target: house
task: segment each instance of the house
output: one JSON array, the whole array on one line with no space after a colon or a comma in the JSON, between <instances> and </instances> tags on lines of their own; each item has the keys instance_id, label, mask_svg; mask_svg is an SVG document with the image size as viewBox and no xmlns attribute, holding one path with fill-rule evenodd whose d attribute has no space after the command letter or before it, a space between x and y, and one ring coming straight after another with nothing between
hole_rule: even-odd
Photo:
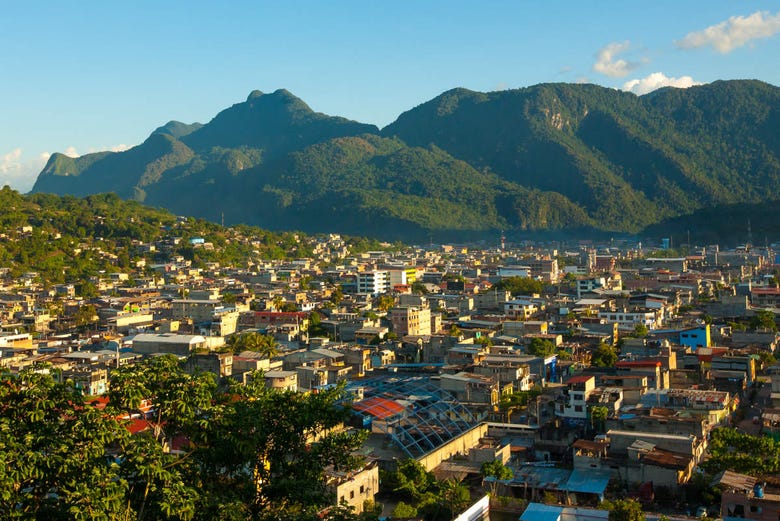
<instances>
[{"instance_id":1,"label":"house","mask_svg":"<svg viewBox=\"0 0 780 521\"><path fill-rule=\"evenodd\" d=\"M528 357L524 355L500 354L487 354L480 363L474 366L473 373L481 375L495 377L501 386L512 385L515 391L525 391L530 389L532 385L532 381Z\"/></svg>"},{"instance_id":2,"label":"house","mask_svg":"<svg viewBox=\"0 0 780 521\"><path fill-rule=\"evenodd\" d=\"M445 374L441 375L440 383L442 391L447 391L453 394L459 402L466 404L483 405L492 407L497 406L499 399L499 385L496 378L465 372L461 372L454 374Z\"/></svg>"},{"instance_id":3,"label":"house","mask_svg":"<svg viewBox=\"0 0 780 521\"><path fill-rule=\"evenodd\" d=\"M721 489L721 516L725 519L732 519L739 518L760 521L777 521L780 510L780 492L777 488L771 487L753 477L730 471L724 471L715 477L713 484Z\"/></svg>"},{"instance_id":4,"label":"house","mask_svg":"<svg viewBox=\"0 0 780 521\"><path fill-rule=\"evenodd\" d=\"M373 502L379 488L379 474L377 462L371 462L359 470L347 472L335 470L331 467L325 470L326 487L334 497L334 504L346 504L354 508L356 514L362 513L366 502Z\"/></svg>"},{"instance_id":5,"label":"house","mask_svg":"<svg viewBox=\"0 0 780 521\"><path fill-rule=\"evenodd\" d=\"M133 351L144 354L149 354L168 353L187 356L194 351L206 348L206 338L199 335L182 335L170 333L154 334L149 334L145 333L136 335L132 341L132 347Z\"/></svg>"},{"instance_id":6,"label":"house","mask_svg":"<svg viewBox=\"0 0 780 521\"><path fill-rule=\"evenodd\" d=\"M277 390L294 392L298 390L298 371L292 371L274 370L263 373L265 387Z\"/></svg>"},{"instance_id":7,"label":"house","mask_svg":"<svg viewBox=\"0 0 780 521\"><path fill-rule=\"evenodd\" d=\"M536 303L530 300L522 299L513 299L504 303L504 312L510 319L517 320L528 320L538 312L539 308Z\"/></svg>"},{"instance_id":8,"label":"house","mask_svg":"<svg viewBox=\"0 0 780 521\"><path fill-rule=\"evenodd\" d=\"M185 370L190 373L203 372L209 372L214 374L218 377L227 377L233 375L233 357L232 353L223 353L211 352L209 353L195 353L189 356L185 364Z\"/></svg>"},{"instance_id":9,"label":"house","mask_svg":"<svg viewBox=\"0 0 780 521\"><path fill-rule=\"evenodd\" d=\"M390 318L393 327L393 331L400 337L411 335L431 335L431 313L430 309L426 307L408 306L396 307L390 310Z\"/></svg>"},{"instance_id":10,"label":"house","mask_svg":"<svg viewBox=\"0 0 780 521\"><path fill-rule=\"evenodd\" d=\"M588 417L587 402L590 395L595 390L595 377L583 375L569 378L565 383L567 387L564 391L563 395L557 400L555 414L560 417L577 420L586 420Z\"/></svg>"}]
</instances>

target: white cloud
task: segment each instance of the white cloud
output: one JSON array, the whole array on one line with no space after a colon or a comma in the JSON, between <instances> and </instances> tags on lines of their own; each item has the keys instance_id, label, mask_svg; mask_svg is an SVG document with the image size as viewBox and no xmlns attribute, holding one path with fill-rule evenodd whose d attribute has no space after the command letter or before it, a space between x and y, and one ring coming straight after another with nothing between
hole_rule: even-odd
<instances>
[{"instance_id":1,"label":"white cloud","mask_svg":"<svg viewBox=\"0 0 780 521\"><path fill-rule=\"evenodd\" d=\"M0 161L0 173L7 174L16 170L19 168L22 152L22 148L17 148L7 153L2 156L2 161Z\"/></svg>"},{"instance_id":2,"label":"white cloud","mask_svg":"<svg viewBox=\"0 0 780 521\"><path fill-rule=\"evenodd\" d=\"M93 153L106 151L115 152L122 152L132 148L130 145L123 144L120 144L107 147L90 147L87 153Z\"/></svg>"},{"instance_id":3,"label":"white cloud","mask_svg":"<svg viewBox=\"0 0 780 521\"><path fill-rule=\"evenodd\" d=\"M45 165L50 155L48 152L44 152L31 159L25 159L21 148L16 148L0 157L0 186L7 185L23 193L29 191L32 187L39 173Z\"/></svg>"},{"instance_id":4,"label":"white cloud","mask_svg":"<svg viewBox=\"0 0 780 521\"><path fill-rule=\"evenodd\" d=\"M682 76L678 78L668 77L661 72L655 72L644 78L630 80L623 85L622 90L632 92L638 95L646 94L660 88L665 87L687 88L696 85L700 85L702 82L697 82L690 76Z\"/></svg>"},{"instance_id":5,"label":"white cloud","mask_svg":"<svg viewBox=\"0 0 780 521\"><path fill-rule=\"evenodd\" d=\"M7 185L23 193L28 192L33 186L38 175L45 166L51 155L49 152L42 152L28 159L19 146L10 151L0 155L0 187ZM108 147L97 149L90 149L90 152L105 150L119 152L127 150L132 147L125 144L119 144ZM63 155L75 158L81 156L73 145L64 150Z\"/></svg>"},{"instance_id":6,"label":"white cloud","mask_svg":"<svg viewBox=\"0 0 780 521\"><path fill-rule=\"evenodd\" d=\"M698 31L689 33L682 39L675 42L677 47L685 49L711 46L717 51L724 54L743 46L754 40L771 37L780 31L780 12L773 15L765 11L759 11L747 16L734 16L725 21Z\"/></svg>"},{"instance_id":7,"label":"white cloud","mask_svg":"<svg viewBox=\"0 0 780 521\"><path fill-rule=\"evenodd\" d=\"M627 51L630 47L630 41L624 42L613 42L602 48L597 54L597 61L593 66L593 70L610 77L621 77L625 76L642 64L639 62L633 62L618 58L618 55Z\"/></svg>"}]
</instances>

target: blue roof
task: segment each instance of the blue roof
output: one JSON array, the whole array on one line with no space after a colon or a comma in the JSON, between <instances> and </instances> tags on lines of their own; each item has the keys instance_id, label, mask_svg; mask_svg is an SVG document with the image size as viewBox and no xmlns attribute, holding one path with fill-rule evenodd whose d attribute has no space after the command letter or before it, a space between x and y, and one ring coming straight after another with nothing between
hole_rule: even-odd
<instances>
[{"instance_id":1,"label":"blue roof","mask_svg":"<svg viewBox=\"0 0 780 521\"><path fill-rule=\"evenodd\" d=\"M563 508L563 507L538 503L530 503L520 517L520 521L559 521Z\"/></svg>"},{"instance_id":2,"label":"blue roof","mask_svg":"<svg viewBox=\"0 0 780 521\"><path fill-rule=\"evenodd\" d=\"M597 470L593 469L586 472L579 470L574 470L563 487L570 492L589 493L603 496L604 492L611 477L611 471Z\"/></svg>"}]
</instances>

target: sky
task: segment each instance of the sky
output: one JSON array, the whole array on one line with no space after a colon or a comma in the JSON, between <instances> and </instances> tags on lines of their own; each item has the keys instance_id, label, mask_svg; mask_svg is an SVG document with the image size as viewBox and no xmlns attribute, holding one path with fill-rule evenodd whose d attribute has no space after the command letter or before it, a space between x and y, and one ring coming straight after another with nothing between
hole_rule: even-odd
<instances>
[{"instance_id":1,"label":"sky","mask_svg":"<svg viewBox=\"0 0 780 521\"><path fill-rule=\"evenodd\" d=\"M456 86L481 91L512 89L550 82L589 83L644 94L662 86L688 87L721 79L758 79L780 87L780 1L666 0L641 1L611 0L466 0L327 0L251 1L147 0L121 1L0 0L0 183L26 193L53 151L75 156L102 150L120 151L142 143L155 128L171 120L207 123L221 110L243 101L253 89L269 92L285 87L316 111L386 127L402 113Z\"/></svg>"}]
</instances>

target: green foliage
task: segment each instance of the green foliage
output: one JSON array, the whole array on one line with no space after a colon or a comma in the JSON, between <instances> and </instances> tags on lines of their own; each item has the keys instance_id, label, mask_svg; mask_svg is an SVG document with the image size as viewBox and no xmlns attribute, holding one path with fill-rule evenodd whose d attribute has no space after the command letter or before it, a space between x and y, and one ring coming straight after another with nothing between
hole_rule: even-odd
<instances>
[{"instance_id":1,"label":"green foliage","mask_svg":"<svg viewBox=\"0 0 780 521\"><path fill-rule=\"evenodd\" d=\"M400 501L393 510L392 513L392 518L410 518L417 517L418 512L416 508L402 501Z\"/></svg>"},{"instance_id":2,"label":"green foliage","mask_svg":"<svg viewBox=\"0 0 780 521\"><path fill-rule=\"evenodd\" d=\"M513 295L528 295L541 293L544 288L543 284L539 281L529 277L523 277L517 276L502 279L494 285L494 289L501 291L507 290Z\"/></svg>"},{"instance_id":3,"label":"green foliage","mask_svg":"<svg viewBox=\"0 0 780 521\"><path fill-rule=\"evenodd\" d=\"M589 411L593 428L600 432L605 432L605 423L609 413L609 409L605 406L594 406L589 409Z\"/></svg>"},{"instance_id":4,"label":"green foliage","mask_svg":"<svg viewBox=\"0 0 780 521\"><path fill-rule=\"evenodd\" d=\"M210 373L186 374L175 357L162 355L137 365L121 367L112 373L108 405L103 409L88 401L70 382L56 383L51 375L31 369L16 375L3 375L0 382L0 516L4 519L131 519L142 520L280 519L313 520L316 512L333 501L325 486L323 469L350 470L363 462L355 453L365 439L365 433L333 429L345 422L348 412L336 404L343 398L343 386L313 395L268 390L258 374L248 386L232 384L230 388L218 389ZM118 419L139 413L142 404L153 412L147 418L148 428L132 435L128 429L131 421ZM337 507L324 518L334 521L359 519L347 508ZM186 440L178 452L168 452L165 446L175 440ZM373 512L359 518L376 519Z\"/></svg>"},{"instance_id":5,"label":"green foliage","mask_svg":"<svg viewBox=\"0 0 780 521\"><path fill-rule=\"evenodd\" d=\"M470 500L468 488L454 480L437 481L433 474L425 470L423 466L415 460L409 459L398 463L396 470L392 472L381 472L381 479L384 491L407 505L402 510L409 512L413 510L429 519L436 520L450 520L458 512L467 506Z\"/></svg>"},{"instance_id":6,"label":"green foliage","mask_svg":"<svg viewBox=\"0 0 780 521\"><path fill-rule=\"evenodd\" d=\"M552 341L544 339L538 338L533 338L528 346L526 350L527 353L535 356L544 357L548 356L556 352L556 346Z\"/></svg>"},{"instance_id":7,"label":"green foliage","mask_svg":"<svg viewBox=\"0 0 780 521\"><path fill-rule=\"evenodd\" d=\"M763 329L771 331L777 331L777 325L774 313L767 310L757 310L754 315L750 320L749 327L754 330Z\"/></svg>"},{"instance_id":8,"label":"green foliage","mask_svg":"<svg viewBox=\"0 0 780 521\"><path fill-rule=\"evenodd\" d=\"M607 344L601 343L594 351L591 356L591 365L598 367L610 367L614 366L618 358L617 354L614 348Z\"/></svg>"},{"instance_id":9,"label":"green foliage","mask_svg":"<svg viewBox=\"0 0 780 521\"><path fill-rule=\"evenodd\" d=\"M600 503L599 507L600 509L609 511L609 521L645 521L645 515L639 502L633 499L617 499L612 501L605 500Z\"/></svg>"},{"instance_id":10,"label":"green foliage","mask_svg":"<svg viewBox=\"0 0 780 521\"><path fill-rule=\"evenodd\" d=\"M710 457L700 465L707 471L712 474L725 470L756 476L774 474L780 471L780 444L768 437L753 436L730 428L719 428L712 431L710 442L708 446Z\"/></svg>"},{"instance_id":11,"label":"green foliage","mask_svg":"<svg viewBox=\"0 0 780 521\"><path fill-rule=\"evenodd\" d=\"M635 325L633 334L631 335L637 338L642 338L647 336L649 332L649 331L646 325L641 323Z\"/></svg>"},{"instance_id":12,"label":"green foliage","mask_svg":"<svg viewBox=\"0 0 780 521\"><path fill-rule=\"evenodd\" d=\"M768 201L780 190L780 147L774 131L780 122L775 108L780 100L779 88L755 81L716 82L691 89L665 90L644 97L592 85L548 84L500 92L479 93L457 88L402 114L394 123L383 129L313 112L305 103L283 89L270 94L252 93L247 100L221 112L205 126L188 126L174 121L155 131L144 143L125 152L90 154L74 159L55 153L37 180L34 192L83 194L108 191L183 213L194 208L213 221L268 223L311 231L341 230L346 233L371 234L428 240L432 231L451 236L502 229L519 231L593 228L636 232L665 218L693 215L685 222L668 223L647 232L693 230L698 238L744 234L744 212L733 206L729 220L716 213L713 220L691 213L708 206L760 202L767 218L754 217L761 235L778 228Z\"/></svg>"},{"instance_id":13,"label":"green foliage","mask_svg":"<svg viewBox=\"0 0 780 521\"><path fill-rule=\"evenodd\" d=\"M10 269L13 276L36 271L46 283L75 283L80 297L91 298L98 295L97 287L89 279L104 273L132 270L132 262L143 259L149 264L166 261L169 257L161 253L139 252L134 243L158 241L172 235L182 238L181 243L170 251L170 255L182 255L196 265L212 262L236 266L244 266L260 257L281 258L305 256L310 249L304 237L289 232L275 233L247 226L238 226L233 230L205 221L192 219L181 223L169 212L143 206L135 201L124 201L114 194L91 195L81 199L71 196L59 196L39 193L23 196L7 187L0 189L0 224L6 232L0 239L0 260ZM214 249L194 248L187 242L194 237L200 237L214 245ZM238 233L243 234L248 240L231 240ZM32 228L31 232L21 230L28 226Z\"/></svg>"},{"instance_id":14,"label":"green foliage","mask_svg":"<svg viewBox=\"0 0 780 521\"><path fill-rule=\"evenodd\" d=\"M499 480L507 480L513 478L513 472L509 467L505 466L501 460L496 459L496 460L486 462L481 465L480 470L483 477L493 477Z\"/></svg>"}]
</instances>

